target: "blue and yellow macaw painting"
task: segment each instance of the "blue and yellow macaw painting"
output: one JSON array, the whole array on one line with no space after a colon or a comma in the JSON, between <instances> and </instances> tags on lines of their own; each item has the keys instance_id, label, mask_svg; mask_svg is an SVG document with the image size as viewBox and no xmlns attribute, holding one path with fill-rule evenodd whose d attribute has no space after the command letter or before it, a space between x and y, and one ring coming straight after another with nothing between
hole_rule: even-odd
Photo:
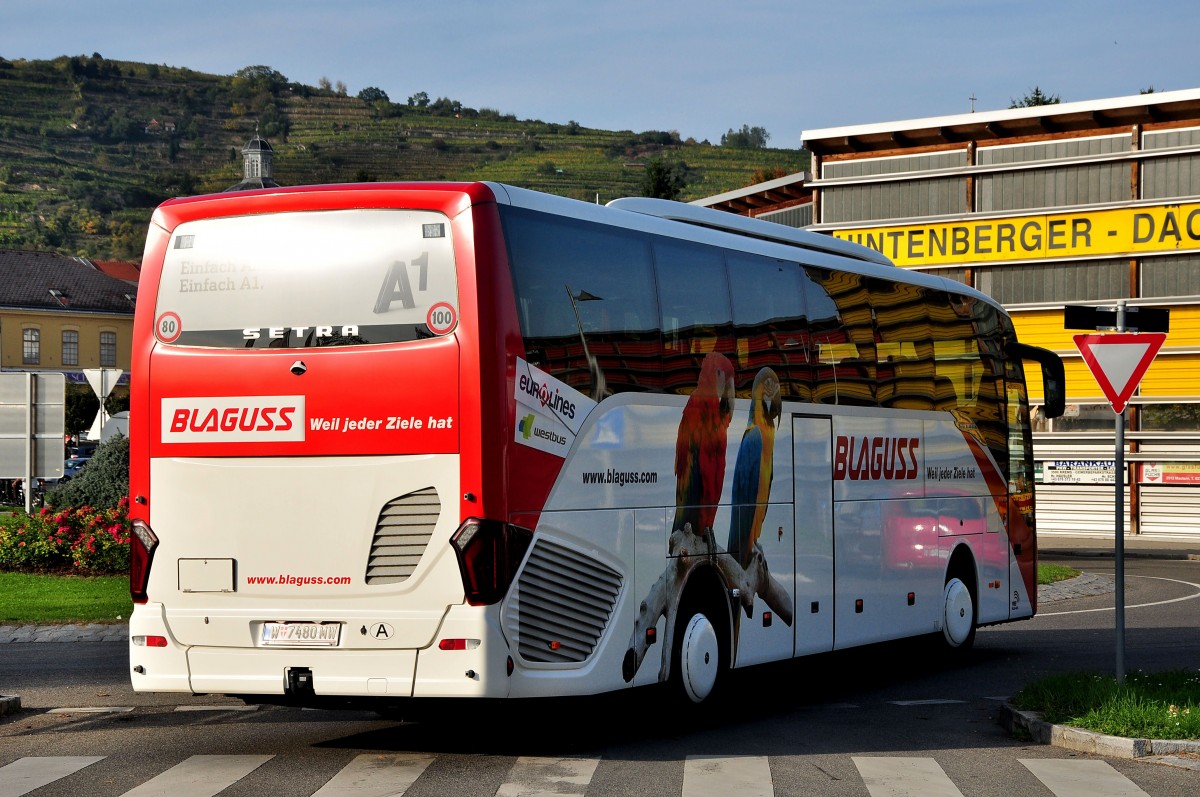
<instances>
[{"instance_id":1,"label":"blue and yellow macaw painting","mask_svg":"<svg viewBox=\"0 0 1200 797\"><path fill-rule=\"evenodd\" d=\"M773 458L776 429L782 413L782 403L779 379L772 369L764 367L757 374L753 383L748 421L736 458L732 491L732 505L731 520L726 550L736 558L744 569L749 565L753 549L760 535L769 499L773 474Z\"/></svg>"}]
</instances>

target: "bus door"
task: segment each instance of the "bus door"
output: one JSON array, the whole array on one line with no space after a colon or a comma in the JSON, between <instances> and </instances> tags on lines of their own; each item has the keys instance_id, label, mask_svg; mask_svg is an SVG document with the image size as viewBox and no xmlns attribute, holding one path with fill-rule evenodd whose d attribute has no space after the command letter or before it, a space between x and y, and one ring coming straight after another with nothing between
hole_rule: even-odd
<instances>
[{"instance_id":1,"label":"bus door","mask_svg":"<svg viewBox=\"0 0 1200 797\"><path fill-rule=\"evenodd\" d=\"M834 566L832 424L831 418L794 415L792 419L794 511L795 517L795 615L796 619L795 654L800 655L832 650L834 635Z\"/></svg>"}]
</instances>

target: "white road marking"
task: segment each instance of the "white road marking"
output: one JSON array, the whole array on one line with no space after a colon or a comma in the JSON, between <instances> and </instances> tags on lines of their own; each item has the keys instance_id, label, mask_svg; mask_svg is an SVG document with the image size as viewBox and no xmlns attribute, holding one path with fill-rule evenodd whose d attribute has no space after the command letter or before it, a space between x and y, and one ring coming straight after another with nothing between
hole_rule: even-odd
<instances>
[{"instance_id":1,"label":"white road marking","mask_svg":"<svg viewBox=\"0 0 1200 797\"><path fill-rule=\"evenodd\" d=\"M96 757L82 756L47 756L22 758L0 768L0 797L19 797L78 771L94 763L103 760L103 756Z\"/></svg>"},{"instance_id":2,"label":"white road marking","mask_svg":"<svg viewBox=\"0 0 1200 797\"><path fill-rule=\"evenodd\" d=\"M1155 602L1126 606L1126 610L1133 609L1159 606L1196 599L1200 596L1200 584L1162 577L1136 576L1126 574L1128 578L1142 578L1165 581L1181 584L1195 588L1196 592L1191 595ZM1093 609L1043 613L1039 612L1036 617L1045 617L1098 612L1115 612L1115 607Z\"/></svg>"},{"instance_id":3,"label":"white road marking","mask_svg":"<svg viewBox=\"0 0 1200 797\"><path fill-rule=\"evenodd\" d=\"M600 759L593 758L520 757L511 769L507 781L496 791L496 797L552 797L556 795L584 795Z\"/></svg>"},{"instance_id":4,"label":"white road marking","mask_svg":"<svg viewBox=\"0 0 1200 797\"><path fill-rule=\"evenodd\" d=\"M1106 762L1098 760L1064 759L1018 759L1057 797L1148 797L1148 794Z\"/></svg>"},{"instance_id":5,"label":"white road marking","mask_svg":"<svg viewBox=\"0 0 1200 797\"><path fill-rule=\"evenodd\" d=\"M871 797L963 797L961 793L933 758L915 757L851 757L858 770Z\"/></svg>"},{"instance_id":6,"label":"white road marking","mask_svg":"<svg viewBox=\"0 0 1200 797\"><path fill-rule=\"evenodd\" d=\"M126 793L123 797L212 797L238 781L273 757L269 755L195 755Z\"/></svg>"},{"instance_id":7,"label":"white road marking","mask_svg":"<svg viewBox=\"0 0 1200 797\"><path fill-rule=\"evenodd\" d=\"M315 797L397 797L404 794L407 790L422 774L435 757L431 754L417 753L400 753L396 754L360 754L312 796Z\"/></svg>"},{"instance_id":8,"label":"white road marking","mask_svg":"<svg viewBox=\"0 0 1200 797\"><path fill-rule=\"evenodd\" d=\"M688 756L685 762L682 797L773 797L773 783L767 756L740 756L732 757L710 756Z\"/></svg>"}]
</instances>

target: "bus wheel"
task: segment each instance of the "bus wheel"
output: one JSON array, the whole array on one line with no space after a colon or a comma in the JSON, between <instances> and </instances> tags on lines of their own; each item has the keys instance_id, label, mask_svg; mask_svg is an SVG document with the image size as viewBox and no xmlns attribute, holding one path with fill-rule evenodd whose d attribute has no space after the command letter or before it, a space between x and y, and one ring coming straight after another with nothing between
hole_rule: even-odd
<instances>
[{"instance_id":1,"label":"bus wheel","mask_svg":"<svg viewBox=\"0 0 1200 797\"><path fill-rule=\"evenodd\" d=\"M676 636L676 669L683 691L691 702L699 704L711 694L716 686L721 669L720 640L717 632L709 618L704 612L698 611L689 618L681 634Z\"/></svg>"},{"instance_id":2,"label":"bus wheel","mask_svg":"<svg viewBox=\"0 0 1200 797\"><path fill-rule=\"evenodd\" d=\"M970 648L974 640L976 631L974 601L970 588L962 580L955 576L947 578L944 591L943 634L946 644L952 649L965 651Z\"/></svg>"}]
</instances>

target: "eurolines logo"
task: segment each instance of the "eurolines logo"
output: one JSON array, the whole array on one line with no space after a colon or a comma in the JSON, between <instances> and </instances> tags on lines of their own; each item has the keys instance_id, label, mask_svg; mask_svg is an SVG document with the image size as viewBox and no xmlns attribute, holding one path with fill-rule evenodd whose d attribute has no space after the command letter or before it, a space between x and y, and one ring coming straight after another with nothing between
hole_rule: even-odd
<instances>
[{"instance_id":1,"label":"eurolines logo","mask_svg":"<svg viewBox=\"0 0 1200 797\"><path fill-rule=\"evenodd\" d=\"M531 413L522 418L518 426L518 428L525 440L529 440L531 437L535 416Z\"/></svg>"}]
</instances>

